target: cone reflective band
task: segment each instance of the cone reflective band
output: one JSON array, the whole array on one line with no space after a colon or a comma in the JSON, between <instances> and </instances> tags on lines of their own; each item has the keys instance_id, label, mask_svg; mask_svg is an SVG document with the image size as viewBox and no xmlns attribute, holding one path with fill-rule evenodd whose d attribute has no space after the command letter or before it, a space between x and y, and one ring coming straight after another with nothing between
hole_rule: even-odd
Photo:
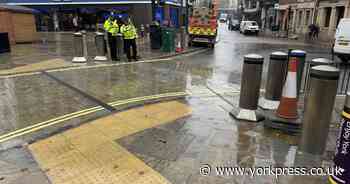
<instances>
[{"instance_id":1,"label":"cone reflective band","mask_svg":"<svg viewBox=\"0 0 350 184\"><path fill-rule=\"evenodd\" d=\"M297 59L294 57L290 57L287 76L284 87L283 88L282 97L276 113L276 115L282 118L291 119L297 119L298 116L297 111L297 63Z\"/></svg>"},{"instance_id":2,"label":"cone reflective band","mask_svg":"<svg viewBox=\"0 0 350 184\"><path fill-rule=\"evenodd\" d=\"M291 58L295 58L297 61L297 93L299 96L301 85L302 80L303 76L303 73L305 64L306 52L302 50L293 50L290 52L290 56Z\"/></svg>"},{"instance_id":3,"label":"cone reflective band","mask_svg":"<svg viewBox=\"0 0 350 184\"><path fill-rule=\"evenodd\" d=\"M303 128L301 142L300 146L299 146L302 151L316 155L322 155L324 151L326 146L326 142L328 137L329 127L331 120L334 104L335 99L337 92L338 83L339 75L339 70L335 67L324 65L312 67L310 74L310 87L308 92L306 95L305 108L303 122Z\"/></svg>"},{"instance_id":4,"label":"cone reflective band","mask_svg":"<svg viewBox=\"0 0 350 184\"><path fill-rule=\"evenodd\" d=\"M259 104L260 107L264 109L273 110L277 109L281 98L283 87L285 77L288 65L288 54L283 52L274 52L270 55L270 59L268 68L267 79L265 89L265 93L264 97L260 99Z\"/></svg>"},{"instance_id":5,"label":"cone reflective band","mask_svg":"<svg viewBox=\"0 0 350 184\"><path fill-rule=\"evenodd\" d=\"M334 166L335 168L339 168L341 172L339 173L335 173L329 177L329 180L331 184L346 184L350 183L350 93L348 92L346 97L345 102L344 108L342 114L342 118L340 124L340 131L337 138L335 154L334 159Z\"/></svg>"},{"instance_id":6,"label":"cone reflective band","mask_svg":"<svg viewBox=\"0 0 350 184\"><path fill-rule=\"evenodd\" d=\"M241 87L239 106L238 110L234 109L230 114L234 116L236 119L252 121L258 121L263 120L263 117L257 114L258 102L260 93L261 79L263 64L264 59L262 56L255 54L249 54L244 57L244 61L242 74Z\"/></svg>"}]
</instances>

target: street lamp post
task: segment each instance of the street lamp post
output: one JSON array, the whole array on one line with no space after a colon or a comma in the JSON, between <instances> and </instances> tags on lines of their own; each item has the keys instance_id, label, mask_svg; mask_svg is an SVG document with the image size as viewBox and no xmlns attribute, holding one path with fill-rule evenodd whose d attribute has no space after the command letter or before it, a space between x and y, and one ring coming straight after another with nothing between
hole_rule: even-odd
<instances>
[{"instance_id":1,"label":"street lamp post","mask_svg":"<svg viewBox=\"0 0 350 184\"><path fill-rule=\"evenodd\" d=\"M151 1L151 7L152 5L151 9L152 7L152 21L155 21L156 19L156 1L154 0Z\"/></svg>"}]
</instances>

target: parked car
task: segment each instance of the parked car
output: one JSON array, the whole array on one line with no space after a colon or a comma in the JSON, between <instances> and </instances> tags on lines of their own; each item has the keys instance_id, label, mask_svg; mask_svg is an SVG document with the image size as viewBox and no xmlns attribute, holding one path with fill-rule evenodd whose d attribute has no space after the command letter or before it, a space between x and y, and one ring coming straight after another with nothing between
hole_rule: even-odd
<instances>
[{"instance_id":1,"label":"parked car","mask_svg":"<svg viewBox=\"0 0 350 184\"><path fill-rule=\"evenodd\" d=\"M350 18L345 18L341 19L336 30L335 37L335 39L333 49L334 54L340 59L344 62L348 62L350 59Z\"/></svg>"},{"instance_id":2,"label":"parked car","mask_svg":"<svg viewBox=\"0 0 350 184\"><path fill-rule=\"evenodd\" d=\"M226 23L227 22L228 14L223 13L223 14L220 15L219 21L222 23Z\"/></svg>"},{"instance_id":3,"label":"parked car","mask_svg":"<svg viewBox=\"0 0 350 184\"><path fill-rule=\"evenodd\" d=\"M233 30L239 30L240 26L239 21L235 19L231 19L230 18L229 23L228 29L232 31Z\"/></svg>"},{"instance_id":4,"label":"parked car","mask_svg":"<svg viewBox=\"0 0 350 184\"><path fill-rule=\"evenodd\" d=\"M258 25L256 21L242 21L240 25L240 33L246 34L249 33L253 33L257 35L258 35L258 34L260 30Z\"/></svg>"}]
</instances>

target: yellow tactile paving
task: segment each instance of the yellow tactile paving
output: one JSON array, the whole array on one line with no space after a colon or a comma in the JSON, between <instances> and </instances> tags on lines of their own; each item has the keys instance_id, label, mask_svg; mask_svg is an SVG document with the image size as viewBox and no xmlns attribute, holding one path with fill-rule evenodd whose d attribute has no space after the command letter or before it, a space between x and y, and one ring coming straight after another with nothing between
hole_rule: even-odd
<instances>
[{"instance_id":1,"label":"yellow tactile paving","mask_svg":"<svg viewBox=\"0 0 350 184\"><path fill-rule=\"evenodd\" d=\"M53 69L65 67L73 66L73 65L61 59L52 59L44 61L38 63L30 64L23 66L18 67L11 69L6 70L2 70L0 71L0 75L8 75L18 73L31 72L43 70Z\"/></svg>"},{"instance_id":2,"label":"yellow tactile paving","mask_svg":"<svg viewBox=\"0 0 350 184\"><path fill-rule=\"evenodd\" d=\"M116 139L150 128L173 121L191 114L191 109L186 105L175 101L167 102L149 105L125 111L102 118L37 142L30 145L29 148L41 167L46 173L53 184L169 184L169 182L162 176L115 142Z\"/></svg>"}]
</instances>

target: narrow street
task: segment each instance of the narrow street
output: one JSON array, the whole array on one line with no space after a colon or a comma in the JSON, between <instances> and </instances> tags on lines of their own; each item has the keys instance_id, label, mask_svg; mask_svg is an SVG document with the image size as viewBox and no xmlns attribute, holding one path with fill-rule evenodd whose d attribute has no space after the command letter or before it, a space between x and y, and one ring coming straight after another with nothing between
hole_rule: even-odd
<instances>
[{"instance_id":1,"label":"narrow street","mask_svg":"<svg viewBox=\"0 0 350 184\"><path fill-rule=\"evenodd\" d=\"M322 46L295 41L243 35L234 31L228 31L225 24L220 24L218 43L214 50L202 49L195 52L170 58L128 63L73 67L0 77L0 118L0 184L19 184L28 181L35 184L100 183L148 183L199 184L209 183L222 184L271 184L318 184L327 182L327 176L257 176L251 177L247 175L217 176L213 167L220 166L259 167L331 167L338 127L334 126L338 120L343 98L337 99L326 151L324 155L320 156L301 153L298 149L300 135L292 136L279 131L265 128L261 124L235 120L229 115L229 111L237 107L239 98L243 56L252 53L259 54L265 57L262 87L264 89L269 54L276 51L286 52L290 49L299 49L307 51L307 60L320 57L330 58L330 49ZM199 172L202 165L211 165L213 170L209 176L201 176Z\"/></svg>"}]
</instances>

